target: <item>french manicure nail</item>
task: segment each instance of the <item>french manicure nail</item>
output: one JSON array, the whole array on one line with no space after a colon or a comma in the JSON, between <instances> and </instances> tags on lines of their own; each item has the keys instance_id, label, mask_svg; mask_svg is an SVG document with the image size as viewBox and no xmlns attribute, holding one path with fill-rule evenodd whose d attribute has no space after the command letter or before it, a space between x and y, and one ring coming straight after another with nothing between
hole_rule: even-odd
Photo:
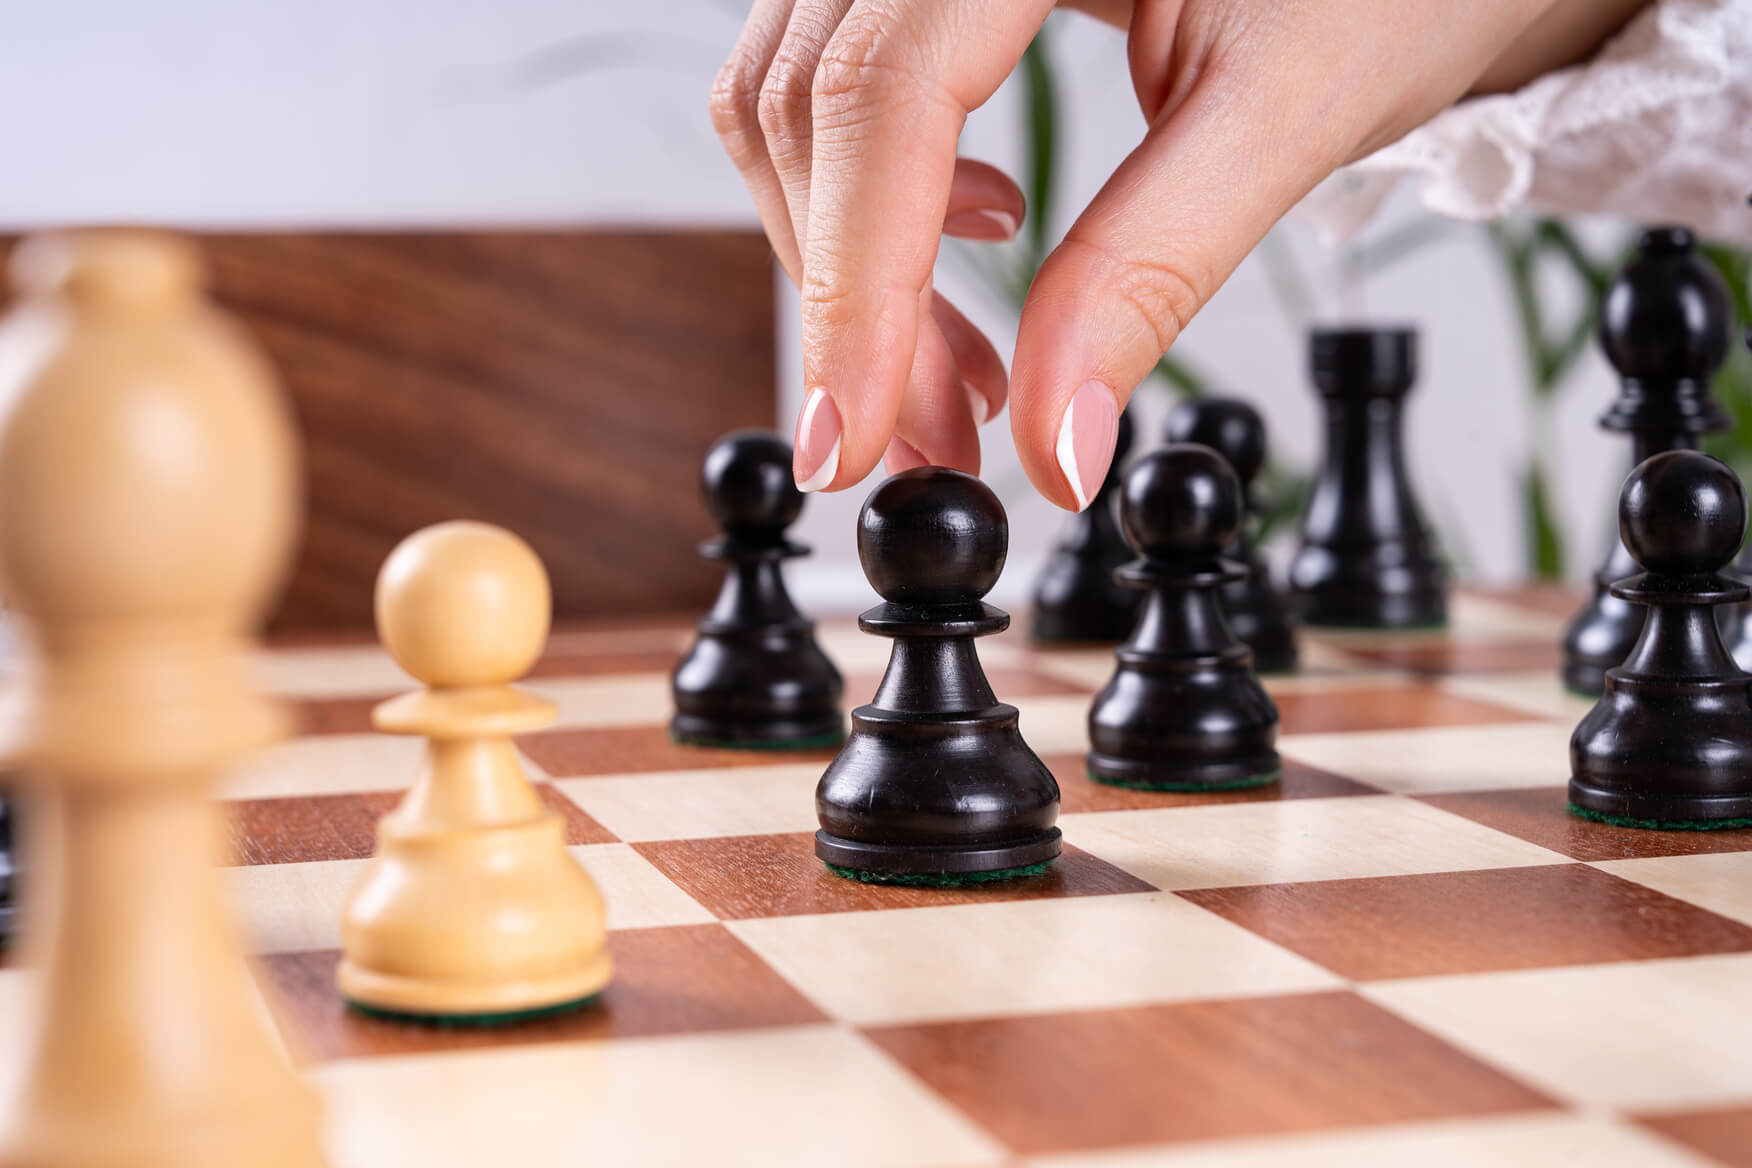
<instances>
[{"instance_id":1,"label":"french manicure nail","mask_svg":"<svg viewBox=\"0 0 1752 1168\"><path fill-rule=\"evenodd\" d=\"M981 425L990 420L996 412L987 398L970 384L963 380L962 385L970 403L972 416L976 426Z\"/></svg>"},{"instance_id":2,"label":"french manicure nail","mask_svg":"<svg viewBox=\"0 0 1752 1168\"><path fill-rule=\"evenodd\" d=\"M1101 485L1112 461L1117 437L1118 408L1114 392L1100 381L1091 379L1080 387L1067 406L1061 420L1055 450L1057 462L1076 498L1078 511L1086 509Z\"/></svg>"},{"instance_id":3,"label":"french manicure nail","mask_svg":"<svg viewBox=\"0 0 1752 1168\"><path fill-rule=\"evenodd\" d=\"M843 427L835 402L822 387L816 387L810 391L799 417L796 433L793 466L794 477L799 490L806 492L818 491L829 485L838 473Z\"/></svg>"},{"instance_id":4,"label":"french manicure nail","mask_svg":"<svg viewBox=\"0 0 1752 1168\"><path fill-rule=\"evenodd\" d=\"M907 470L929 465L929 461L913 446L897 435L891 441L884 458L885 467L890 474L897 474Z\"/></svg>"},{"instance_id":5,"label":"french manicure nail","mask_svg":"<svg viewBox=\"0 0 1752 1168\"><path fill-rule=\"evenodd\" d=\"M977 240L997 242L1006 241L1014 237L1019 227L1019 220L1009 212L986 208L971 208L949 215L945 220L944 229L947 234Z\"/></svg>"}]
</instances>

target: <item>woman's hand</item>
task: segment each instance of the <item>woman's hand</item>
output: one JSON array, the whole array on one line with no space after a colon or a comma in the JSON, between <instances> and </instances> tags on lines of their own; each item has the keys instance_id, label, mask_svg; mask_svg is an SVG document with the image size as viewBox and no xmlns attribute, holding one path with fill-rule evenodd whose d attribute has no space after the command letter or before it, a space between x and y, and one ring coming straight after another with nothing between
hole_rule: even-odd
<instances>
[{"instance_id":1,"label":"woman's hand","mask_svg":"<svg viewBox=\"0 0 1752 1168\"><path fill-rule=\"evenodd\" d=\"M1329 172L1397 138L1467 92L1547 9L1587 7L1581 0L1086 0L1082 7L1128 29L1129 70L1149 128L1044 264L1025 300L1009 384L993 346L930 286L941 235L996 241L1013 235L1024 213L1021 191L997 169L955 156L966 113L986 102L1015 66L1054 5L1048 0L756 0L741 40L712 93L713 121L750 187L778 257L801 290L806 399L796 433L794 472L804 489L837 489L857 483L885 456L890 471L930 462L978 472L977 425L997 412L1010 392L1012 431L1023 465L1041 493L1064 508L1087 506L1111 462L1119 410L1162 353L1273 223Z\"/></svg>"}]
</instances>

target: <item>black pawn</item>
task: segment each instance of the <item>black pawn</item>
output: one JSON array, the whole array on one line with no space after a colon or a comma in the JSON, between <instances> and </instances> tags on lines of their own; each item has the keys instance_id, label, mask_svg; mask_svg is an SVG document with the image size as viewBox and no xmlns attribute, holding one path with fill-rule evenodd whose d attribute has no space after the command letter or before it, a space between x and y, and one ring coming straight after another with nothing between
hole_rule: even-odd
<instances>
[{"instance_id":1,"label":"black pawn","mask_svg":"<svg viewBox=\"0 0 1752 1168\"><path fill-rule=\"evenodd\" d=\"M1293 624L1283 597L1272 587L1269 569L1248 531L1261 509L1253 491L1253 482L1266 461L1266 442L1264 421L1252 407L1239 399L1211 397L1183 403L1170 413L1165 434L1169 443L1195 443L1210 447L1222 455L1240 479L1244 517L1238 534L1223 555L1247 568L1247 578L1224 587L1221 596L1224 611L1234 635L1252 650L1255 669L1262 672L1283 672L1295 669L1298 653Z\"/></svg>"},{"instance_id":2,"label":"black pawn","mask_svg":"<svg viewBox=\"0 0 1752 1168\"><path fill-rule=\"evenodd\" d=\"M737 431L722 438L710 449L701 471L705 504L725 535L702 546L702 556L725 560L729 568L712 610L698 622L698 640L676 668L671 680L675 711L670 731L681 742L739 748L799 749L839 743L844 734L841 676L813 639L813 624L798 612L787 593L780 568L783 560L807 554L807 549L786 540L784 532L799 516L803 499L792 478L790 446L779 436L761 431Z\"/></svg>"},{"instance_id":3,"label":"black pawn","mask_svg":"<svg viewBox=\"0 0 1752 1168\"><path fill-rule=\"evenodd\" d=\"M1631 434L1633 467L1661 451L1696 448L1701 435L1726 428L1731 422L1710 394L1710 379L1726 357L1733 313L1727 288L1713 268L1696 253L1691 232L1670 226L1643 233L1635 256L1611 284L1602 303L1599 336L1605 355L1623 380L1620 396L1598 423L1605 430ZM1606 671L1624 661L1637 640L1644 618L1643 609L1614 595L1611 584L1637 571L1636 563L1620 541L1616 541L1594 577L1594 596L1571 620L1564 637L1563 681L1572 691L1593 696L1601 692Z\"/></svg>"},{"instance_id":4,"label":"black pawn","mask_svg":"<svg viewBox=\"0 0 1752 1168\"><path fill-rule=\"evenodd\" d=\"M1113 571L1131 558L1116 517L1114 499L1124 463L1133 442L1133 426L1128 411L1119 415L1115 454L1106 477L1091 504L1071 519L1065 534L1053 550L1037 582L1033 602L1033 635L1042 641L1115 643L1126 638L1136 613L1137 594L1116 584Z\"/></svg>"},{"instance_id":5,"label":"black pawn","mask_svg":"<svg viewBox=\"0 0 1752 1168\"><path fill-rule=\"evenodd\" d=\"M1120 502L1122 528L1141 558L1119 569L1122 581L1145 592L1136 630L1117 651L1115 674L1094 700L1088 719L1092 748L1085 759L1090 776L1105 783L1156 790L1198 790L1262 785L1278 778L1281 767L1274 747L1279 713L1253 672L1250 650L1233 636L1221 609L1220 589L1245 577L1245 567L1220 555L1235 539L1243 518L1240 480L1221 455L1202 445L1167 446L1138 460L1125 476Z\"/></svg>"},{"instance_id":6,"label":"black pawn","mask_svg":"<svg viewBox=\"0 0 1752 1168\"><path fill-rule=\"evenodd\" d=\"M1619 502L1620 538L1643 572L1612 584L1612 594L1647 611L1641 633L1623 664L1606 670L1603 695L1577 727L1571 739L1570 804L1580 814L1628 826L1697 829L1752 824L1752 680L1728 655L1716 623L1716 608L1752 597L1744 583L1720 573L1737 552L1747 519L1747 499L1741 481L1725 464L1696 451L1661 452L1635 467L1623 486Z\"/></svg>"},{"instance_id":7,"label":"black pawn","mask_svg":"<svg viewBox=\"0 0 1752 1168\"><path fill-rule=\"evenodd\" d=\"M1408 328L1313 329L1310 338L1312 376L1325 413L1325 449L1302 520L1301 544L1289 570L1290 588L1302 619L1316 625L1395 628L1440 626L1446 619L1446 574L1406 473L1402 436L1403 405L1416 373L1416 333Z\"/></svg>"},{"instance_id":8,"label":"black pawn","mask_svg":"<svg viewBox=\"0 0 1752 1168\"><path fill-rule=\"evenodd\" d=\"M876 882L949 884L1019 875L1048 863L1060 853L1058 783L1019 734L1017 709L996 699L978 659L973 639L1006 629L1010 617L980 599L996 584L1006 556L1008 531L1003 505L981 480L947 468L923 467L892 476L873 491L859 513L858 550L864 573L885 602L861 614L859 625L864 632L895 639L890 662L872 702L853 710L851 735L818 784L816 855L841 874Z\"/></svg>"}]
</instances>

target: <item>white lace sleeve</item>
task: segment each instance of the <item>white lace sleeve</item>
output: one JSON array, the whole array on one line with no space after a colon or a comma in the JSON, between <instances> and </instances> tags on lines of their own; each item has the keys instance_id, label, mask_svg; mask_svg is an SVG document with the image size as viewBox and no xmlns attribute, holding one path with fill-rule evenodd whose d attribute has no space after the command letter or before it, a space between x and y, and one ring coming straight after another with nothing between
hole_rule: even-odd
<instances>
[{"instance_id":1,"label":"white lace sleeve","mask_svg":"<svg viewBox=\"0 0 1752 1168\"><path fill-rule=\"evenodd\" d=\"M1590 61L1543 76L1517 92L1471 99L1451 107L1405 138L1334 174L1303 201L1296 215L1341 240L1362 227L1402 177L1414 177L1424 206L1446 216L1477 220L1499 217L1523 205L1554 213L1608 213L1643 221L1680 223L1715 236L1752 241L1752 50L1752 0L1664 0L1640 13Z\"/></svg>"}]
</instances>

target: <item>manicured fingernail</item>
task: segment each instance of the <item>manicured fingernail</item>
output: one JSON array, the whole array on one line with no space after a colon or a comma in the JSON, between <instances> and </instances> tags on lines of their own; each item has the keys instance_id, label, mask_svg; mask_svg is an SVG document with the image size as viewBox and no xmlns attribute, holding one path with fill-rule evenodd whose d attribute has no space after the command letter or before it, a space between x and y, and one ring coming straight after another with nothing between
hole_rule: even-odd
<instances>
[{"instance_id":1,"label":"manicured fingernail","mask_svg":"<svg viewBox=\"0 0 1752 1168\"><path fill-rule=\"evenodd\" d=\"M1019 220L1011 213L995 209L973 208L956 212L946 217L944 224L945 233L958 237L984 241L1005 241L1014 237L1019 227Z\"/></svg>"},{"instance_id":2,"label":"manicured fingernail","mask_svg":"<svg viewBox=\"0 0 1752 1168\"><path fill-rule=\"evenodd\" d=\"M964 381L962 385L970 404L973 419L976 425L981 425L990 420L996 412L987 398L970 384Z\"/></svg>"},{"instance_id":3,"label":"manicured fingernail","mask_svg":"<svg viewBox=\"0 0 1752 1168\"><path fill-rule=\"evenodd\" d=\"M1091 379L1079 388L1066 408L1059 427L1055 453L1060 468L1076 497L1079 511L1087 508L1103 481L1113 458L1117 436L1118 410L1115 393L1100 381Z\"/></svg>"},{"instance_id":4,"label":"manicured fingernail","mask_svg":"<svg viewBox=\"0 0 1752 1168\"><path fill-rule=\"evenodd\" d=\"M843 427L838 410L832 399L823 388L817 387L810 391L798 420L792 469L798 488L804 492L820 491L831 483L838 471Z\"/></svg>"},{"instance_id":5,"label":"manicured fingernail","mask_svg":"<svg viewBox=\"0 0 1752 1168\"><path fill-rule=\"evenodd\" d=\"M897 436L892 438L884 458L885 467L890 474L897 474L910 469L929 465L929 461L913 446Z\"/></svg>"}]
</instances>

